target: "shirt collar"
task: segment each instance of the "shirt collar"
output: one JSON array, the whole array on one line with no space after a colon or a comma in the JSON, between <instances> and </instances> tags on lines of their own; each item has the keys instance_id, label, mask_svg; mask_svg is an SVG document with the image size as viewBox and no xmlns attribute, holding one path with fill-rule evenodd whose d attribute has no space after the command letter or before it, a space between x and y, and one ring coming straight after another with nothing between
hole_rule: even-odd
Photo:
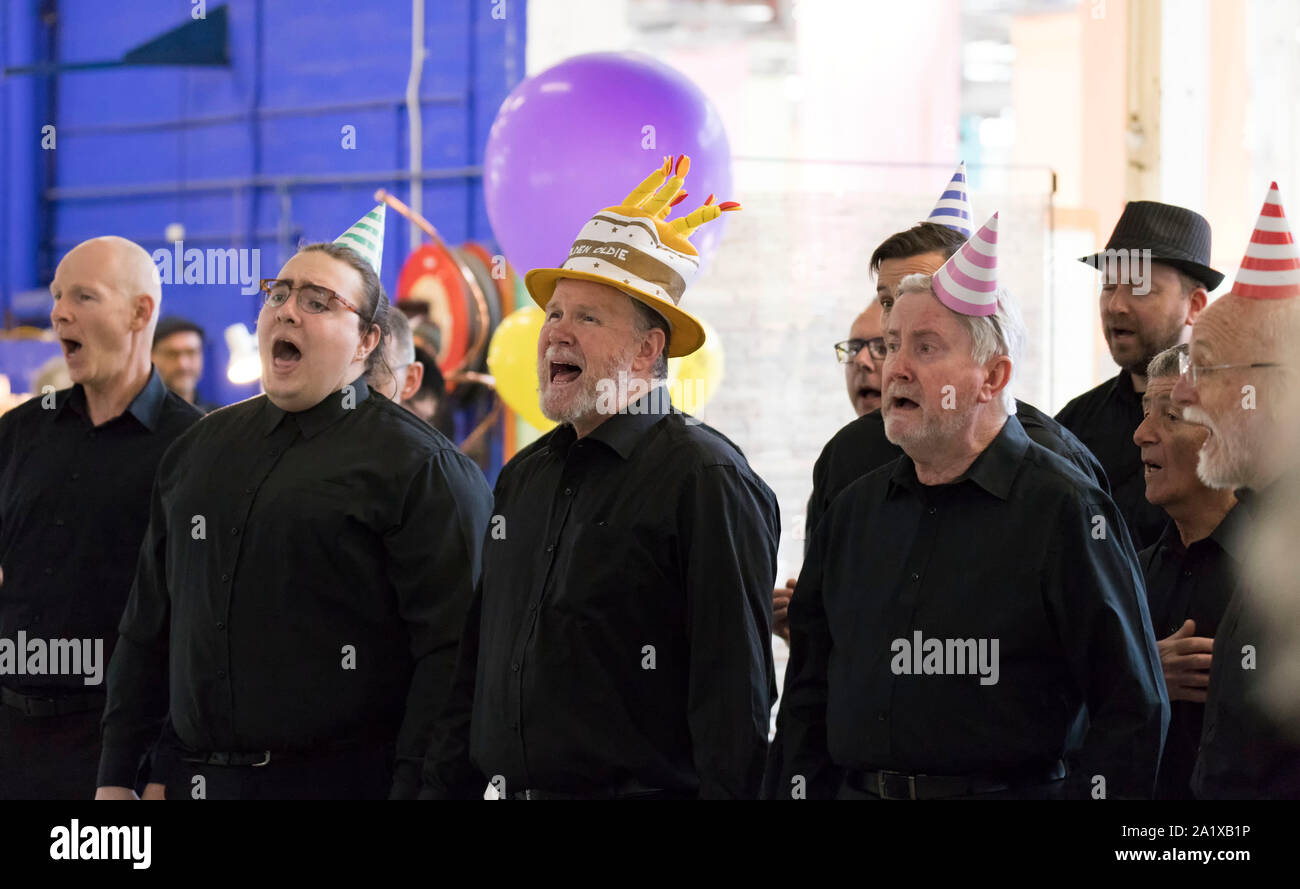
<instances>
[{"instance_id":1,"label":"shirt collar","mask_svg":"<svg viewBox=\"0 0 1300 889\"><path fill-rule=\"evenodd\" d=\"M1235 504L1210 534L1209 538L1218 544L1220 548L1238 562L1244 561L1245 551L1242 523L1249 517L1243 517L1247 510L1243 510L1240 504ZM1174 527L1172 521L1169 526ZM1177 533L1175 529L1175 538Z\"/></svg>"},{"instance_id":2,"label":"shirt collar","mask_svg":"<svg viewBox=\"0 0 1300 889\"><path fill-rule=\"evenodd\" d=\"M286 416L293 418L305 438L309 439L321 432L369 398L370 392L363 374L346 387L332 393L310 408L297 412L287 412L273 404L268 397L263 405L262 431L264 437L270 435L279 425ZM348 387L353 391L349 394L345 394Z\"/></svg>"},{"instance_id":3,"label":"shirt collar","mask_svg":"<svg viewBox=\"0 0 1300 889\"><path fill-rule=\"evenodd\" d=\"M151 365L150 375L145 385L129 404L123 414L130 414L143 426L151 432L155 430L167 396L167 391L157 370ZM90 418L84 390L82 384L76 384L69 389L56 393L56 414L69 407L80 416Z\"/></svg>"},{"instance_id":4,"label":"shirt collar","mask_svg":"<svg viewBox=\"0 0 1300 889\"><path fill-rule=\"evenodd\" d=\"M1141 404L1142 395L1134 387L1132 377L1129 371L1121 369L1120 373L1112 380L1111 395L1124 404Z\"/></svg>"},{"instance_id":5,"label":"shirt collar","mask_svg":"<svg viewBox=\"0 0 1300 889\"><path fill-rule=\"evenodd\" d=\"M964 473L949 484L954 485L970 481L1002 500L1007 499L1025 453L1029 445L1029 439L1015 415L1010 415L997 435ZM915 464L905 453L898 461L891 478L891 486L896 485L911 487L915 490L922 490L931 486L922 485L916 477Z\"/></svg>"},{"instance_id":6,"label":"shirt collar","mask_svg":"<svg viewBox=\"0 0 1300 889\"><path fill-rule=\"evenodd\" d=\"M605 420L588 435L589 439L600 441L609 447L625 460L629 459L638 442L649 429L665 416L678 412L671 404L668 388L660 383L616 414ZM560 453L566 452L577 436L573 427L566 423L551 438L550 447Z\"/></svg>"}]
</instances>

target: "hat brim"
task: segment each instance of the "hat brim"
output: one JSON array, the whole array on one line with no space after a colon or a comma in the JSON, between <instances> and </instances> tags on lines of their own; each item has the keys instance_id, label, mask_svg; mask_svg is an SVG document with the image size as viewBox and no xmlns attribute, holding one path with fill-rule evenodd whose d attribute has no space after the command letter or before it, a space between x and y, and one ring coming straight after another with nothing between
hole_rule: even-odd
<instances>
[{"instance_id":1,"label":"hat brim","mask_svg":"<svg viewBox=\"0 0 1300 889\"><path fill-rule=\"evenodd\" d=\"M1157 256L1153 255L1150 261L1175 267L1201 282L1205 284L1208 291L1214 291L1223 281L1226 275L1198 262L1178 258ZM1104 251L1086 256L1079 257L1078 261L1100 271L1105 255Z\"/></svg>"},{"instance_id":2,"label":"hat brim","mask_svg":"<svg viewBox=\"0 0 1300 889\"><path fill-rule=\"evenodd\" d=\"M692 353L702 346L706 337L703 327L697 319L668 300L596 274L582 271L551 268L531 269L525 276L525 285L534 302L545 309L553 294L558 281L564 278L590 281L612 287L645 304L663 316L670 324L670 339L668 357L681 357Z\"/></svg>"}]
</instances>

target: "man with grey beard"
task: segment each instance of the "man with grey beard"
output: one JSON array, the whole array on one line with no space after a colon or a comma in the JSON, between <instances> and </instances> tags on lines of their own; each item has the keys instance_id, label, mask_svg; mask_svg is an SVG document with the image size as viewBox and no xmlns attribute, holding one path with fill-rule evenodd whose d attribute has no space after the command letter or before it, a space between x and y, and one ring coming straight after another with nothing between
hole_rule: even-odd
<instances>
[{"instance_id":1,"label":"man with grey beard","mask_svg":"<svg viewBox=\"0 0 1300 889\"><path fill-rule=\"evenodd\" d=\"M1235 489L1247 539L1257 528L1261 511L1274 507L1287 458L1279 444L1279 411L1295 382L1294 333L1300 306L1300 254L1293 240L1274 183L1231 292L1207 308L1196 321L1182 375L1171 396L1187 421L1203 425L1209 433L1200 451L1197 472L1203 482L1213 488ZM1250 582L1240 583L1229 601L1215 636L1198 758L1192 777L1192 788L1198 798L1300 798L1300 743L1283 729L1274 713L1260 702L1263 680L1256 664L1278 664L1291 653L1268 632Z\"/></svg>"},{"instance_id":2,"label":"man with grey beard","mask_svg":"<svg viewBox=\"0 0 1300 889\"><path fill-rule=\"evenodd\" d=\"M780 518L775 498L734 443L671 405L664 384L667 357L687 354L703 343L703 327L678 305L698 259L685 235L735 204L710 204L673 222L663 219L687 172L682 158L670 180L671 164L653 174L620 205L600 211L583 227L562 269L534 269L525 277L529 292L546 313L537 352L541 410L560 425L521 452L503 468L495 490L495 512L484 540L484 569L463 635L451 700L440 719L425 767L425 798L479 798L488 783L508 798L753 798L760 788L774 685L768 597L774 577Z\"/></svg>"}]
</instances>

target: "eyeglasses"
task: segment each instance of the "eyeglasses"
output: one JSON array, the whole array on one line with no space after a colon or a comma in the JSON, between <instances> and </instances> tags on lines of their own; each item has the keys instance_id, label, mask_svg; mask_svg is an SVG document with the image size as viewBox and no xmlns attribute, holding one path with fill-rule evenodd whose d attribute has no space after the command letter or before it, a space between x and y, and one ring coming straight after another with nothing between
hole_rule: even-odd
<instances>
[{"instance_id":1,"label":"eyeglasses","mask_svg":"<svg viewBox=\"0 0 1300 889\"><path fill-rule=\"evenodd\" d=\"M1180 375L1186 375L1190 373L1190 381L1193 386L1197 385L1198 377L1214 371L1236 368L1264 368L1281 366L1275 362L1264 362L1216 365L1208 366L1198 366L1191 363L1190 353L1180 353L1179 358L1179 369Z\"/></svg>"},{"instance_id":2,"label":"eyeglasses","mask_svg":"<svg viewBox=\"0 0 1300 889\"><path fill-rule=\"evenodd\" d=\"M284 304L292 293L296 292L296 300L298 308L307 314L320 314L328 310L330 300L336 300L347 309L360 317L364 317L358 309L347 300L331 290L311 283L303 283L294 289L292 281L280 279L261 279L260 290L265 294L264 305L278 307Z\"/></svg>"},{"instance_id":3,"label":"eyeglasses","mask_svg":"<svg viewBox=\"0 0 1300 889\"><path fill-rule=\"evenodd\" d=\"M839 363L844 364L850 363L864 347L868 350L868 354L877 361L884 360L887 354L884 337L876 337L867 340L859 339L852 339L841 342L834 345L837 359Z\"/></svg>"}]
</instances>

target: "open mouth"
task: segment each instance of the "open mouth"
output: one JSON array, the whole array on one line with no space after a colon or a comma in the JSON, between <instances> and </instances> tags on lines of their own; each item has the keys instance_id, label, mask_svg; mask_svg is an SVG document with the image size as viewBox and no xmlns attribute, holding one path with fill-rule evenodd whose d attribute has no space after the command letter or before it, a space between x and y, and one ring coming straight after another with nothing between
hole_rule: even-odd
<instances>
[{"instance_id":1,"label":"open mouth","mask_svg":"<svg viewBox=\"0 0 1300 889\"><path fill-rule=\"evenodd\" d=\"M857 396L859 399L879 401L881 397L880 390L864 386L857 389Z\"/></svg>"},{"instance_id":2,"label":"open mouth","mask_svg":"<svg viewBox=\"0 0 1300 889\"><path fill-rule=\"evenodd\" d=\"M550 371L549 382L564 384L572 382L578 379L582 372L581 368L575 365L567 363L554 361L550 363Z\"/></svg>"},{"instance_id":3,"label":"open mouth","mask_svg":"<svg viewBox=\"0 0 1300 889\"><path fill-rule=\"evenodd\" d=\"M67 338L62 338L61 341L65 354L65 358L70 358L81 350L82 346L82 342Z\"/></svg>"},{"instance_id":4,"label":"open mouth","mask_svg":"<svg viewBox=\"0 0 1300 889\"><path fill-rule=\"evenodd\" d=\"M293 369L302 360L302 353L297 345L285 339L278 338L273 341L272 352L273 365L277 370L286 371Z\"/></svg>"},{"instance_id":5,"label":"open mouth","mask_svg":"<svg viewBox=\"0 0 1300 889\"><path fill-rule=\"evenodd\" d=\"M1144 473L1144 477L1149 477L1163 468L1161 464L1156 463L1152 461L1143 460Z\"/></svg>"},{"instance_id":6,"label":"open mouth","mask_svg":"<svg viewBox=\"0 0 1300 889\"><path fill-rule=\"evenodd\" d=\"M894 397L889 400L892 410L910 410L919 409L920 405L912 399L904 397Z\"/></svg>"},{"instance_id":7,"label":"open mouth","mask_svg":"<svg viewBox=\"0 0 1300 889\"><path fill-rule=\"evenodd\" d=\"M1135 335L1135 331L1125 328L1111 327L1111 334L1112 338L1123 337L1131 337Z\"/></svg>"}]
</instances>

